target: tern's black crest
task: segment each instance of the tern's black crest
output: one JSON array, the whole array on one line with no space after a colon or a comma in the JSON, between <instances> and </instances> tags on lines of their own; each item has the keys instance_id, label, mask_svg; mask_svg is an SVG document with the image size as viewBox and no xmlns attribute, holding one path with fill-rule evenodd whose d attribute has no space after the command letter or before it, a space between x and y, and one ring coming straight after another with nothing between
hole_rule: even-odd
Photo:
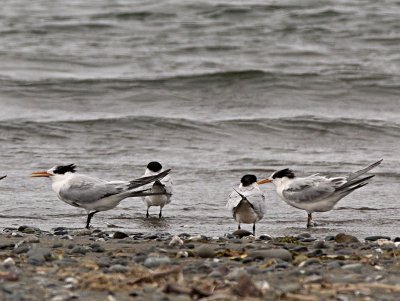
<instances>
[{"instance_id":1,"label":"tern's black crest","mask_svg":"<svg viewBox=\"0 0 400 301\"><path fill-rule=\"evenodd\" d=\"M77 171L75 170L76 166L73 164L68 164L70 165L62 166L58 166L53 170L54 174L64 174L68 172L69 172L73 173Z\"/></svg>"},{"instance_id":2,"label":"tern's black crest","mask_svg":"<svg viewBox=\"0 0 400 301\"><path fill-rule=\"evenodd\" d=\"M249 175L245 175L241 178L241 182L243 186L248 186L256 182L257 182L257 177L254 175L247 174Z\"/></svg>"},{"instance_id":3,"label":"tern's black crest","mask_svg":"<svg viewBox=\"0 0 400 301\"><path fill-rule=\"evenodd\" d=\"M159 172L162 168L162 166L159 162L153 161L154 162L150 162L147 166L147 168L151 171L155 172Z\"/></svg>"},{"instance_id":4,"label":"tern's black crest","mask_svg":"<svg viewBox=\"0 0 400 301\"><path fill-rule=\"evenodd\" d=\"M274 173L272 177L273 179L286 177L290 179L293 179L295 176L292 170L291 170L287 168L286 169L280 170Z\"/></svg>"}]
</instances>

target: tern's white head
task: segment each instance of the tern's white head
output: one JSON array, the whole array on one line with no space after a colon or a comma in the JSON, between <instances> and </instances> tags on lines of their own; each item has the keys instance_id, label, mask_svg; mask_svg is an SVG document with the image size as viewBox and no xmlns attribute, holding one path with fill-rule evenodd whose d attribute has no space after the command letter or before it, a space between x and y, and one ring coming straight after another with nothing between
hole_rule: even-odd
<instances>
[{"instance_id":1,"label":"tern's white head","mask_svg":"<svg viewBox=\"0 0 400 301\"><path fill-rule=\"evenodd\" d=\"M296 178L293 172L293 171L287 168L282 170L276 171L268 178L257 182L257 184L263 184L272 182L273 183L277 186L279 186L283 183L288 181L288 180Z\"/></svg>"},{"instance_id":2,"label":"tern's white head","mask_svg":"<svg viewBox=\"0 0 400 301\"><path fill-rule=\"evenodd\" d=\"M50 177L53 181L65 176L65 175L69 175L76 172L75 168L77 167L73 164L68 164L70 165L63 165L65 166L59 165L55 166L50 169L46 171L33 172L30 177Z\"/></svg>"}]
</instances>

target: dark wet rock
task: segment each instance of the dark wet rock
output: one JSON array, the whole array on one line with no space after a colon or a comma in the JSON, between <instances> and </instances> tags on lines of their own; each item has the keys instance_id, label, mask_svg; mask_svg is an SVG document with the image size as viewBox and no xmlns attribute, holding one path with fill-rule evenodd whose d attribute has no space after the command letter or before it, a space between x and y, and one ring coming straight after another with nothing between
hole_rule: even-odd
<instances>
[{"instance_id":1,"label":"dark wet rock","mask_svg":"<svg viewBox=\"0 0 400 301\"><path fill-rule=\"evenodd\" d=\"M67 235L68 233L68 229L64 227L58 227L53 229L53 234L59 236L63 235Z\"/></svg>"},{"instance_id":2,"label":"dark wet rock","mask_svg":"<svg viewBox=\"0 0 400 301\"><path fill-rule=\"evenodd\" d=\"M171 262L170 258L165 256L161 257L148 257L145 261L143 265L146 267L150 268L154 268L163 265L169 265Z\"/></svg>"},{"instance_id":3,"label":"dark wet rock","mask_svg":"<svg viewBox=\"0 0 400 301\"><path fill-rule=\"evenodd\" d=\"M289 248L289 250L299 253L308 252L308 248L306 246L302 246L294 245L293 247Z\"/></svg>"},{"instance_id":4,"label":"dark wet rock","mask_svg":"<svg viewBox=\"0 0 400 301\"><path fill-rule=\"evenodd\" d=\"M242 244L242 240L238 238L234 239L232 239L231 242L237 244Z\"/></svg>"},{"instance_id":5,"label":"dark wet rock","mask_svg":"<svg viewBox=\"0 0 400 301\"><path fill-rule=\"evenodd\" d=\"M127 237L129 237L129 235L125 233L120 231L116 231L113 235L113 237L111 238L116 239L123 239Z\"/></svg>"},{"instance_id":6,"label":"dark wet rock","mask_svg":"<svg viewBox=\"0 0 400 301\"><path fill-rule=\"evenodd\" d=\"M123 265L117 264L110 266L108 270L111 273L126 273L130 270L129 267Z\"/></svg>"},{"instance_id":7,"label":"dark wet rock","mask_svg":"<svg viewBox=\"0 0 400 301\"><path fill-rule=\"evenodd\" d=\"M27 254L28 259L27 260L28 263L34 265L41 265L45 263L45 261L51 260L52 258L52 254L50 249L44 248L32 248L34 249L30 249Z\"/></svg>"},{"instance_id":8,"label":"dark wet rock","mask_svg":"<svg viewBox=\"0 0 400 301\"><path fill-rule=\"evenodd\" d=\"M21 254L26 253L30 250L30 246L27 244L23 243L13 250L13 253L16 254Z\"/></svg>"},{"instance_id":9,"label":"dark wet rock","mask_svg":"<svg viewBox=\"0 0 400 301\"><path fill-rule=\"evenodd\" d=\"M313 257L318 257L326 254L325 253L322 249L316 249L312 251L307 254L308 256Z\"/></svg>"},{"instance_id":10,"label":"dark wet rock","mask_svg":"<svg viewBox=\"0 0 400 301\"><path fill-rule=\"evenodd\" d=\"M281 262L277 264L274 267L275 270L283 270L289 267L290 266L289 263L285 262Z\"/></svg>"},{"instance_id":11,"label":"dark wet rock","mask_svg":"<svg viewBox=\"0 0 400 301\"><path fill-rule=\"evenodd\" d=\"M147 235L142 238L145 239L150 240L154 240L160 237L156 234L152 234L154 235Z\"/></svg>"},{"instance_id":12,"label":"dark wet rock","mask_svg":"<svg viewBox=\"0 0 400 301\"><path fill-rule=\"evenodd\" d=\"M400 242L400 237L396 237L396 239L395 237L393 241L396 242Z\"/></svg>"},{"instance_id":13,"label":"dark wet rock","mask_svg":"<svg viewBox=\"0 0 400 301\"><path fill-rule=\"evenodd\" d=\"M196 246L192 243L187 243L183 245L182 248L187 249L194 249L195 247Z\"/></svg>"},{"instance_id":14,"label":"dark wet rock","mask_svg":"<svg viewBox=\"0 0 400 301\"><path fill-rule=\"evenodd\" d=\"M300 238L299 241L305 243L312 242L316 241L316 238L315 238L309 237L311 238Z\"/></svg>"},{"instance_id":15,"label":"dark wet rock","mask_svg":"<svg viewBox=\"0 0 400 301\"><path fill-rule=\"evenodd\" d=\"M0 250L10 250L14 249L15 245L14 243L1 243L0 246Z\"/></svg>"},{"instance_id":16,"label":"dark wet rock","mask_svg":"<svg viewBox=\"0 0 400 301\"><path fill-rule=\"evenodd\" d=\"M40 233L42 232L39 228L31 226L23 225L19 227L18 230L20 232L28 234Z\"/></svg>"},{"instance_id":17,"label":"dark wet rock","mask_svg":"<svg viewBox=\"0 0 400 301\"><path fill-rule=\"evenodd\" d=\"M340 243L348 243L359 242L359 240L354 236L342 233L340 233L335 236L335 242Z\"/></svg>"},{"instance_id":18,"label":"dark wet rock","mask_svg":"<svg viewBox=\"0 0 400 301\"><path fill-rule=\"evenodd\" d=\"M292 256L290 252L285 249L269 249L265 250L259 250L250 252L248 255L254 259L267 259L276 258L289 262L293 261L292 260Z\"/></svg>"},{"instance_id":19,"label":"dark wet rock","mask_svg":"<svg viewBox=\"0 0 400 301\"><path fill-rule=\"evenodd\" d=\"M326 241L335 241L335 236L331 235L327 236L323 239Z\"/></svg>"},{"instance_id":20,"label":"dark wet rock","mask_svg":"<svg viewBox=\"0 0 400 301\"><path fill-rule=\"evenodd\" d=\"M262 235L258 238L261 240L266 241L272 240L272 237L268 235Z\"/></svg>"},{"instance_id":21,"label":"dark wet rock","mask_svg":"<svg viewBox=\"0 0 400 301\"><path fill-rule=\"evenodd\" d=\"M364 239L367 241L376 241L380 239L390 240L392 239L388 236L375 235L373 236L369 236Z\"/></svg>"},{"instance_id":22,"label":"dark wet rock","mask_svg":"<svg viewBox=\"0 0 400 301\"><path fill-rule=\"evenodd\" d=\"M239 237L240 238L248 236L253 235L252 233L246 230L240 229L235 231L231 234L234 235L235 237Z\"/></svg>"},{"instance_id":23,"label":"dark wet rock","mask_svg":"<svg viewBox=\"0 0 400 301\"><path fill-rule=\"evenodd\" d=\"M211 247L207 245L200 245L196 250L197 257L198 256L202 258L213 258L215 255L214 249Z\"/></svg>"}]
</instances>

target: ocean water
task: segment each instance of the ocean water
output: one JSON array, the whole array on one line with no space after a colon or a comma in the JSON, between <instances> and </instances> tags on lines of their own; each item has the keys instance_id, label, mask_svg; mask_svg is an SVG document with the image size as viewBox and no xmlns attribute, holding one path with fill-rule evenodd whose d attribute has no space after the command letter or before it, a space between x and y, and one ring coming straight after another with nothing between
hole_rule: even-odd
<instances>
[{"instance_id":1,"label":"ocean water","mask_svg":"<svg viewBox=\"0 0 400 301\"><path fill-rule=\"evenodd\" d=\"M27 224L48 230L57 226L84 227L85 212L59 201L52 190L49 179L30 179L30 173L60 164L76 163L80 172L112 180L128 179L141 176L148 162L156 159L171 170L175 185L174 201L163 210L165 219L158 221L156 208L151 208L152 218L145 219L145 207L140 199L125 199L116 209L96 214L92 226L107 229L107 223L115 224L125 231L152 233L168 232L219 235L233 231L238 227L225 207L226 197L244 174L253 173L260 178L268 177L273 170L289 167L304 175L318 172L339 175L354 171L383 158L383 163L373 171L376 176L370 184L344 198L333 211L313 214L320 226L307 231L320 236L344 232L362 237L374 234L400 236L400 51L400 5L395 1L225 1L221 0L195 1L177 0L161 1L5 0L0 11L0 173L9 175L0 184L0 228ZM294 235L305 231L306 213L289 206L279 199L272 185L264 185L269 210L257 227L257 234Z\"/></svg>"}]
</instances>

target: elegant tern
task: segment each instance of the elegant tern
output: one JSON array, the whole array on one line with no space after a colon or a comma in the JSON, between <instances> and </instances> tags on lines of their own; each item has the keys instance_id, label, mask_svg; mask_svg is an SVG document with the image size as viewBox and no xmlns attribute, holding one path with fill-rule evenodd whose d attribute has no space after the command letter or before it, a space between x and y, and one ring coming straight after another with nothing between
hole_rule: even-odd
<instances>
[{"instance_id":1,"label":"elegant tern","mask_svg":"<svg viewBox=\"0 0 400 301\"><path fill-rule=\"evenodd\" d=\"M226 207L231 210L233 217L238 224L238 229L241 229L241 223L248 224L253 224L253 235L255 235L255 224L262 219L266 211L266 206L265 197L263 193L260 189L257 183L257 179L255 175L246 175L241 178L241 182L238 188L233 191L229 196Z\"/></svg>"},{"instance_id":2,"label":"elegant tern","mask_svg":"<svg viewBox=\"0 0 400 301\"><path fill-rule=\"evenodd\" d=\"M109 210L115 207L124 199L130 197L140 197L150 195L157 195L161 193L150 192L146 190L133 190L137 188L158 180L168 175L169 170L150 176L138 178L130 181L114 181L110 182L97 178L75 172L76 166L73 164L62 166L55 166L46 171L36 172L32 173L31 177L49 177L52 181L52 187L59 199L72 206L86 209L88 215L85 228L89 228L90 222L93 215L101 211Z\"/></svg>"},{"instance_id":3,"label":"elegant tern","mask_svg":"<svg viewBox=\"0 0 400 301\"><path fill-rule=\"evenodd\" d=\"M163 178L152 183L149 188L149 191L155 193L160 193L157 195L152 195L144 197L143 196L143 200L147 207L146 217L149 218L149 208L152 206L160 206L159 218L162 218L162 210L165 205L171 203L172 189L172 180L169 174ZM162 165L158 162L153 161L148 164L144 173L144 177L153 176L163 171Z\"/></svg>"},{"instance_id":4,"label":"elegant tern","mask_svg":"<svg viewBox=\"0 0 400 301\"><path fill-rule=\"evenodd\" d=\"M277 194L288 204L296 208L304 210L308 213L307 227L313 227L312 212L324 212L332 210L336 203L352 192L366 185L374 175L370 175L365 177L359 178L363 175L380 164L383 160L380 160L363 169L342 177L334 177L330 178L316 174L306 177L296 177L292 170L288 168L274 172L269 178L259 181L258 184L262 184L272 182L276 187Z\"/></svg>"}]
</instances>

